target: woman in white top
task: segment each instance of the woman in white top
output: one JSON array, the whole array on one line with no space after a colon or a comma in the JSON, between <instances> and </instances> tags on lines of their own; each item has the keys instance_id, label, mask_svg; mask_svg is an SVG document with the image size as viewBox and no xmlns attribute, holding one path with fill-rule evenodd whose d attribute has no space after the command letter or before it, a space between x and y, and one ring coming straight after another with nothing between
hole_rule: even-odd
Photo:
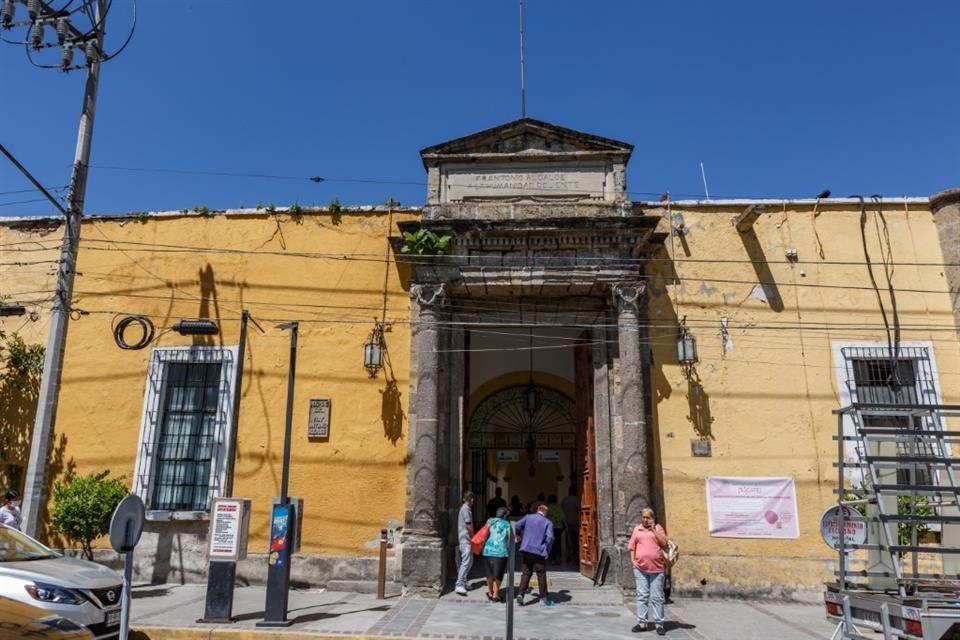
<instances>
[{"instance_id":1,"label":"woman in white top","mask_svg":"<svg viewBox=\"0 0 960 640\"><path fill-rule=\"evenodd\" d=\"M16 491L11 489L6 492L4 499L3 505L0 509L0 524L8 526L19 530L22 521L22 517L20 507L20 496Z\"/></svg>"}]
</instances>

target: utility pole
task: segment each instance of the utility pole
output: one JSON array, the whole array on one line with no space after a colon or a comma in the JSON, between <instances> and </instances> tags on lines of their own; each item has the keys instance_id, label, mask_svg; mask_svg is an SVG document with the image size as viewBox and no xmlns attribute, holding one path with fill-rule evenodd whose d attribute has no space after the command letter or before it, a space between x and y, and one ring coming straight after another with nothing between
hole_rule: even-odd
<instances>
[{"instance_id":1,"label":"utility pole","mask_svg":"<svg viewBox=\"0 0 960 640\"><path fill-rule=\"evenodd\" d=\"M70 314L81 222L83 214L101 60L101 55L95 55L89 62L71 180L68 209L66 213L64 235L58 269L57 287L52 306L50 329L32 439L25 485L23 511L25 532L35 538L39 532L40 517L46 499L47 469L52 441L61 382L64 350ZM97 0L94 27L97 31L94 41L97 51L103 51L106 13L106 0Z\"/></svg>"}]
</instances>

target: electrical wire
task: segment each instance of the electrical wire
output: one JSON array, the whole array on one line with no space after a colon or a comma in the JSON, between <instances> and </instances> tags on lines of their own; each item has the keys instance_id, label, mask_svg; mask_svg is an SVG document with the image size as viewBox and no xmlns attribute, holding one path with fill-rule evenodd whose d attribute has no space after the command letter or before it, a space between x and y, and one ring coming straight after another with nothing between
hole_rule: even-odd
<instances>
[{"instance_id":1,"label":"electrical wire","mask_svg":"<svg viewBox=\"0 0 960 640\"><path fill-rule=\"evenodd\" d=\"M0 203L0 207L40 202L47 202L46 198L40 198L38 199L32 199Z\"/></svg>"},{"instance_id":2,"label":"electrical wire","mask_svg":"<svg viewBox=\"0 0 960 640\"><path fill-rule=\"evenodd\" d=\"M148 317L141 315L129 315L119 319L115 318L112 324L112 331L115 342L120 349L127 350L140 350L146 347L153 341L155 333L155 328L153 323ZM136 342L130 343L126 342L124 335L127 328L133 324L138 325L141 329L142 333L140 337Z\"/></svg>"},{"instance_id":3,"label":"electrical wire","mask_svg":"<svg viewBox=\"0 0 960 640\"><path fill-rule=\"evenodd\" d=\"M380 253L350 252L303 252L250 249L142 242L127 240L101 240L93 238L85 239L85 243L109 243L118 247L122 246L131 251L141 251L156 252L161 249L170 252L235 254L328 259L341 260L347 258L372 258L379 262L393 262L398 258L386 258ZM863 266L863 261L848 261L756 260L729 258L658 258L654 256L635 258L618 258L613 260L609 258L589 256L577 256L578 261L588 263L594 262L601 263L605 266L622 266L654 264L744 264L854 266ZM433 264L448 257L452 263L465 259L459 256L425 256L421 257L404 254L400 259L411 263L423 262ZM922 262L895 262L897 266L939 267L960 266L960 263ZM472 255L468 257L471 262L502 261L500 256ZM540 267L535 261L530 266Z\"/></svg>"}]
</instances>

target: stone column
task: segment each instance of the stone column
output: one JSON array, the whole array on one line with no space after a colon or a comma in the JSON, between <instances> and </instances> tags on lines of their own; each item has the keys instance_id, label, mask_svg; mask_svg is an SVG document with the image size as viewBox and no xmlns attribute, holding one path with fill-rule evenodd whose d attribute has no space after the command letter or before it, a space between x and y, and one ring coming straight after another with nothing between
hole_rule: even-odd
<instances>
[{"instance_id":1,"label":"stone column","mask_svg":"<svg viewBox=\"0 0 960 640\"><path fill-rule=\"evenodd\" d=\"M441 595L443 584L443 544L439 519L437 466L438 462L439 411L438 381L439 363L439 347L437 317L444 297L443 284L427 285L416 284L411 287L411 297L418 303L419 313L415 329L415 347L418 360L416 390L410 413L415 415L408 440L408 456L412 468L408 474L407 503L403 541L401 573L405 594L435 597Z\"/></svg>"},{"instance_id":2,"label":"stone column","mask_svg":"<svg viewBox=\"0 0 960 640\"><path fill-rule=\"evenodd\" d=\"M935 220L944 261L947 266L944 267L944 273L949 291L956 331L960 337L960 267L954 265L960 264L960 188L955 188L938 193L930 197L930 208Z\"/></svg>"},{"instance_id":3,"label":"stone column","mask_svg":"<svg viewBox=\"0 0 960 640\"><path fill-rule=\"evenodd\" d=\"M635 586L628 545L633 526L639 521L642 509L652 505L649 454L649 431L646 419L643 371L641 359L639 316L641 299L646 285L639 281L614 284L612 288L613 300L617 313L619 364L618 411L620 418L615 425L614 441L620 445L615 460L615 544L616 556L614 560L620 585L629 589Z\"/></svg>"},{"instance_id":4,"label":"stone column","mask_svg":"<svg viewBox=\"0 0 960 640\"><path fill-rule=\"evenodd\" d=\"M934 216L944 263L943 271L949 293L956 333L960 337L960 267L954 265L960 264L960 187L937 193L930 198L930 208ZM941 532L941 544L954 547L960 545L960 524L943 522ZM960 571L960 557L953 554L944 554L942 569L943 573L956 574ZM954 507L942 507L942 515L960 515L960 509Z\"/></svg>"}]
</instances>

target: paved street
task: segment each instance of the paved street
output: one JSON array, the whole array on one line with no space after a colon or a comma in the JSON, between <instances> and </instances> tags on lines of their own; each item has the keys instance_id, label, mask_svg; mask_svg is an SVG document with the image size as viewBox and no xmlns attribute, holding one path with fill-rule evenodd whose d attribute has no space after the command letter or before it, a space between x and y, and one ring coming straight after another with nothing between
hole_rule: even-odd
<instances>
[{"instance_id":1,"label":"paved street","mask_svg":"<svg viewBox=\"0 0 960 640\"><path fill-rule=\"evenodd\" d=\"M164 638L281 637L289 640L309 634L333 637L354 636L366 638L387 637L473 639L505 637L505 605L488 603L479 581L466 599L451 593L437 600L390 598L380 602L371 595L313 590L295 590L290 593L289 617L295 624L284 630L265 630L254 625L262 616L265 593L263 586L237 588L234 607L237 623L216 628L194 622L203 615L205 589L203 585L144 586L135 589L131 625L152 640ZM808 604L679 598L668 607L667 636L679 640L720 640L769 637L785 640L829 639L833 627L824 619L822 607ZM559 604L551 608L532 605L515 609L515 639L572 640L656 637L653 633L631 634L634 616L613 587L594 588L579 576L568 574L551 578L550 591Z\"/></svg>"}]
</instances>

